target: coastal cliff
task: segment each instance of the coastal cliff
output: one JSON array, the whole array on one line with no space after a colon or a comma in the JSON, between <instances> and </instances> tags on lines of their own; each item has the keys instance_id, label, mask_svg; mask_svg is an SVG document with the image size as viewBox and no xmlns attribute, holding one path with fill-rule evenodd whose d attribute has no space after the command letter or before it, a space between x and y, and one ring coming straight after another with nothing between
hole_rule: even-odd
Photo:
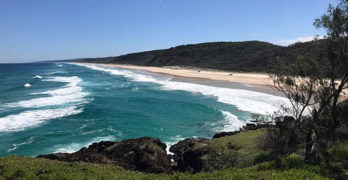
<instances>
[{"instance_id":1,"label":"coastal cliff","mask_svg":"<svg viewBox=\"0 0 348 180\"><path fill-rule=\"evenodd\" d=\"M254 126L254 130L249 130L251 126L247 126L240 131L232 132L224 132L216 134L213 139L197 138L187 138L171 146L168 150L173 154L167 154L166 149L166 145L159 140L151 137L146 137L135 139L129 139L118 142L104 141L94 143L88 147L85 147L74 153L59 153L40 155L37 158L44 158L54 160L69 162L84 162L98 164L108 164L120 166L129 170L135 170L150 173L170 173L173 171L191 172L196 173L202 171L210 171L216 169L221 169L227 167L241 167L253 165L253 160L257 155L258 151L256 145L257 137L261 136L265 131L264 126ZM238 156L243 157L243 161L235 159L230 159L230 161L224 161L223 158L234 158ZM246 151L248 157L246 157Z\"/></svg>"},{"instance_id":2,"label":"coastal cliff","mask_svg":"<svg viewBox=\"0 0 348 180\"><path fill-rule=\"evenodd\" d=\"M267 158L267 152L262 151L257 144L261 136L267 131L266 127L261 129L240 131L233 133L228 132L216 134L214 139L190 138L181 141L171 147L170 150L174 155L168 156L165 150L166 146L157 139L147 137L136 139L130 139L118 142L113 142L107 141L95 143L74 153L69 154L65 153L60 153L45 155L40 155L39 158L21 157L13 156L0 158L0 179L75 179L79 180L92 179L206 179L291 179L329 179L333 176L332 171L325 167L306 165L298 156L292 155L275 161ZM334 157L346 159L339 154L347 151L347 142L334 148L332 152ZM171 157L175 162L170 162Z\"/></svg>"},{"instance_id":3,"label":"coastal cliff","mask_svg":"<svg viewBox=\"0 0 348 180\"><path fill-rule=\"evenodd\" d=\"M109 164L121 166L127 169L132 170L136 170L151 173L169 173L172 171L171 164L170 160L166 152L166 145L159 140L151 137L142 137L144 138L133 139L129 139L118 142L104 141L94 143L87 148L85 147L74 153L58 153L43 155L39 155L38 158L44 158L54 160L64 161L69 162L84 162L102 164Z\"/></svg>"}]
</instances>

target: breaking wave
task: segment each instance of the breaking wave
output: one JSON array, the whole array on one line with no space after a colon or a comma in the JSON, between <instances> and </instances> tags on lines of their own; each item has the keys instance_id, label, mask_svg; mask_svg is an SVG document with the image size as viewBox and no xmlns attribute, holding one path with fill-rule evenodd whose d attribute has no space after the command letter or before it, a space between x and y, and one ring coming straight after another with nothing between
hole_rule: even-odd
<instances>
[{"instance_id":1,"label":"breaking wave","mask_svg":"<svg viewBox=\"0 0 348 180\"><path fill-rule=\"evenodd\" d=\"M79 64L74 64L89 68L95 70L107 72L114 75L124 76L135 81L146 82L150 82L160 84L163 90L179 90L202 94L202 95L215 97L218 101L226 104L230 104L236 106L239 110L244 111L260 114L267 115L271 114L279 110L281 106L290 106L288 99L281 97L259 92L241 89L236 89L217 87L198 84L183 82L172 81L169 79L161 80L151 76L138 73L128 70L106 67L101 65Z\"/></svg>"},{"instance_id":2,"label":"breaking wave","mask_svg":"<svg viewBox=\"0 0 348 180\"><path fill-rule=\"evenodd\" d=\"M55 77L54 77L43 80L44 81L64 82L68 84L66 85L61 88L55 90L47 91L37 93L33 93L31 94L38 95L49 95L49 97L43 97L27 100L11 103L6 104L7 107L16 107L31 108L48 107L46 106L60 105L68 103L78 103L76 102L82 103L86 102L85 97L89 94L87 93L82 91L83 89L78 84L83 80L76 76L66 77L61 76L57 76Z\"/></svg>"},{"instance_id":3,"label":"breaking wave","mask_svg":"<svg viewBox=\"0 0 348 180\"><path fill-rule=\"evenodd\" d=\"M0 118L0 132L2 132L19 131L29 127L33 127L43 123L48 120L77 114L82 112L83 110L82 108L78 109L74 106L58 109L54 109L38 110L26 111L18 114L10 115Z\"/></svg>"},{"instance_id":4,"label":"breaking wave","mask_svg":"<svg viewBox=\"0 0 348 180\"><path fill-rule=\"evenodd\" d=\"M86 143L72 143L68 145L57 145L53 148L55 148L54 153L59 153L57 152L64 153L72 153L77 151L84 147L87 147L95 142L106 141L115 141L116 139L116 137L114 136L107 136L103 137L96 137L94 138L90 141Z\"/></svg>"}]
</instances>

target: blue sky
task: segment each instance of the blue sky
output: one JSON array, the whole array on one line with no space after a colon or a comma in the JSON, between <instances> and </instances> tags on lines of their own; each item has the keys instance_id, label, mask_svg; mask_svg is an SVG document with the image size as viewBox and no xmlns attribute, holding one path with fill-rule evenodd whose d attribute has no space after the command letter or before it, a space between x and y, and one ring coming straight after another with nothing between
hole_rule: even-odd
<instances>
[{"instance_id":1,"label":"blue sky","mask_svg":"<svg viewBox=\"0 0 348 180\"><path fill-rule=\"evenodd\" d=\"M217 41L234 41L259 40L284 45L300 40L304 41L316 35L324 35L323 31L315 29L312 21L325 13L329 3L333 3L337 1L329 0L0 0L0 63L9 62L24 62L38 60L112 56L147 50L167 48L183 44Z\"/></svg>"}]
</instances>

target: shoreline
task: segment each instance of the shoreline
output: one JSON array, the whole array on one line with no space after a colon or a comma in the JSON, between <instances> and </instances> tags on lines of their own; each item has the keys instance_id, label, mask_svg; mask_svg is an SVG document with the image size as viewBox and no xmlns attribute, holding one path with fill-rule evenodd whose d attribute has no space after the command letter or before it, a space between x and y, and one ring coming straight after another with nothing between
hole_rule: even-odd
<instances>
[{"instance_id":1,"label":"shoreline","mask_svg":"<svg viewBox=\"0 0 348 180\"><path fill-rule=\"evenodd\" d=\"M217 70L211 69L189 68L174 66L159 67L149 66L126 65L120 64L91 63L81 63L85 64L89 64L107 66L112 67L129 69L136 70L142 70L154 73L174 76L173 80L177 80L187 82L191 82L208 85L215 84L214 86L232 88L236 88L231 86L237 85L239 88L249 90L261 92L277 96L286 97L283 93L273 88L273 81L269 74L263 73L248 73L228 71ZM341 101L348 99L348 90L342 92Z\"/></svg>"},{"instance_id":2,"label":"shoreline","mask_svg":"<svg viewBox=\"0 0 348 180\"><path fill-rule=\"evenodd\" d=\"M113 64L95 63L82 63L84 64L99 65L103 66L121 68L135 70L139 70L146 71L152 73L173 76L172 81L186 82L216 87L220 87L232 89L240 89L254 91L268 94L276 96L285 97L283 93L273 88L273 82L268 74L246 73L238 73L225 71L201 69L186 68L176 67L150 67L146 66L124 65Z\"/></svg>"},{"instance_id":3,"label":"shoreline","mask_svg":"<svg viewBox=\"0 0 348 180\"><path fill-rule=\"evenodd\" d=\"M162 67L145 66L127 65L114 64L94 63L84 63L87 64L109 66L113 67L130 69L139 70L143 70L155 73L170 75L180 77L191 78L204 79L213 80L226 81L245 84L258 85L272 86L273 82L268 74L249 73L245 73L228 71L222 71L216 70L216 71L204 69L200 69L186 68L176 66Z\"/></svg>"},{"instance_id":4,"label":"shoreline","mask_svg":"<svg viewBox=\"0 0 348 180\"><path fill-rule=\"evenodd\" d=\"M104 66L120 68L135 70L141 70L153 73L165 75L173 76L172 80L174 81L187 82L204 85L234 89L241 89L253 91L260 92L276 96L285 97L283 93L273 88L273 82L268 74L246 73L238 73L225 71L201 69L186 68L176 67L152 67L144 66L126 65L94 63L81 63L84 64L99 65Z\"/></svg>"}]
</instances>

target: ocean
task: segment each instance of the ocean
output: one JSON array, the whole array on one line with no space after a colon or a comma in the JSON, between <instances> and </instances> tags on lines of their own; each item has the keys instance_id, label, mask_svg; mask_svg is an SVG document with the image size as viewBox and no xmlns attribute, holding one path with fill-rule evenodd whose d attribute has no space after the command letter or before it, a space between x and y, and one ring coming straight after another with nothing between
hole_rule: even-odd
<instances>
[{"instance_id":1,"label":"ocean","mask_svg":"<svg viewBox=\"0 0 348 180\"><path fill-rule=\"evenodd\" d=\"M26 64L0 64L0 156L17 155L32 156L57 152L66 152L71 153L98 141L119 141L125 139L147 136L158 138L169 146L187 137L198 137L211 138L216 132L237 130L251 120L251 114L268 115L279 109L280 105L289 103L285 98L241 88L221 87L187 81L167 75L156 74L144 71L108 67L100 65L60 63L28 63Z\"/></svg>"}]
</instances>

